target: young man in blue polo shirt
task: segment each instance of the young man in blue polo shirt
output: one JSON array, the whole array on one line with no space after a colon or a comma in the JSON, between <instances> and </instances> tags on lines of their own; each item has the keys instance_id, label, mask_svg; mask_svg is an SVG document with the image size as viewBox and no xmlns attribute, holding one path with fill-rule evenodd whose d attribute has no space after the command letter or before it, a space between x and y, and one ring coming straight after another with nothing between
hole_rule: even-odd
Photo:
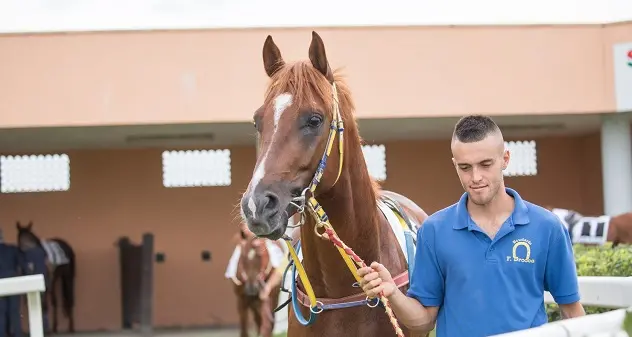
<instances>
[{"instance_id":1,"label":"young man in blue polo shirt","mask_svg":"<svg viewBox=\"0 0 632 337\"><path fill-rule=\"evenodd\" d=\"M480 337L526 329L544 324L548 321L543 301L543 291L549 291L560 307L563 317L567 318L585 315L579 296L574 257L569 233L556 216L544 208L523 200L516 191L504 186L503 171L509 163L510 154L505 148L501 131L490 117L475 115L462 118L455 127L451 147L454 165L465 192L457 203L433 214L425 221L418 234L417 253L408 293L404 294L395 285L389 272L380 264L375 262L358 272L363 279L362 286L369 297L376 297L381 291L388 298L399 321L411 329L428 332L436 325L437 337Z\"/></svg>"}]
</instances>

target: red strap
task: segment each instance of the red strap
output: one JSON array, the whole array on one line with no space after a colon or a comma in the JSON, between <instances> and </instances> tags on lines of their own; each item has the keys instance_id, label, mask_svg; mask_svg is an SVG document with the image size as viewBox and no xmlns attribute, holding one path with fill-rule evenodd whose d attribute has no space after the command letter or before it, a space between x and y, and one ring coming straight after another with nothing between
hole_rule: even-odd
<instances>
[{"instance_id":1,"label":"red strap","mask_svg":"<svg viewBox=\"0 0 632 337\"><path fill-rule=\"evenodd\" d=\"M318 301L325 305L330 304L338 304L356 301L365 300L366 296L364 292L340 298L317 298L317 302ZM393 280L398 288L401 288L409 283L408 271L406 271L396 276ZM308 296L297 287L297 298L301 304L309 308L310 306L309 300Z\"/></svg>"}]
</instances>

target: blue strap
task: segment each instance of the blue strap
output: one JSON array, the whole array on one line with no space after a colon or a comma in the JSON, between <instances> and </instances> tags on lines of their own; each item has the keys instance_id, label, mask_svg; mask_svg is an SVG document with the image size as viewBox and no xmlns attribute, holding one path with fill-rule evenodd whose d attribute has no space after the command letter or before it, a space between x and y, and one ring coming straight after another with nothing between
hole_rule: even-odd
<instances>
[{"instance_id":1,"label":"blue strap","mask_svg":"<svg viewBox=\"0 0 632 337\"><path fill-rule=\"evenodd\" d=\"M316 314L310 309L309 319L304 318L301 312L301 306L298 300L297 291L296 269L296 265L292 265L292 289L291 293L292 303L292 307L296 318L300 324L304 326L308 326L314 323L316 318ZM297 244L296 250L297 254L300 250L300 240Z\"/></svg>"},{"instance_id":2,"label":"blue strap","mask_svg":"<svg viewBox=\"0 0 632 337\"><path fill-rule=\"evenodd\" d=\"M404 231L405 237L406 246L408 258L408 265L409 279L412 275L414 267L415 255L415 247L414 238L412 232L408 231Z\"/></svg>"}]
</instances>

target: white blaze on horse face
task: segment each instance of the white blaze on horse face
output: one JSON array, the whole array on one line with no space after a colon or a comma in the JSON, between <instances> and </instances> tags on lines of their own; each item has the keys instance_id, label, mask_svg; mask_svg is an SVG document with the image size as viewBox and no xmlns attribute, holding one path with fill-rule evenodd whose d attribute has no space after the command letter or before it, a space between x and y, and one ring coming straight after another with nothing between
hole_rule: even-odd
<instances>
[{"instance_id":1,"label":"white blaze on horse face","mask_svg":"<svg viewBox=\"0 0 632 337\"><path fill-rule=\"evenodd\" d=\"M274 130L276 133L276 129L278 125L278 123L283 113L287 108L289 106L292 104L292 95L288 93L283 93L276 97L274 103L275 104L274 109Z\"/></svg>"},{"instance_id":2,"label":"white blaze on horse face","mask_svg":"<svg viewBox=\"0 0 632 337\"><path fill-rule=\"evenodd\" d=\"M250 196L248 202L248 207L252 214L253 218L256 218L256 205L251 194L256 188L258 184L265 174L265 166L268 154L269 148L263 156L250 182ZM276 133L279 121L284 111L292 104L293 96L288 93L284 93L277 96L274 100L274 128L272 137L271 138L274 143L274 137Z\"/></svg>"}]
</instances>

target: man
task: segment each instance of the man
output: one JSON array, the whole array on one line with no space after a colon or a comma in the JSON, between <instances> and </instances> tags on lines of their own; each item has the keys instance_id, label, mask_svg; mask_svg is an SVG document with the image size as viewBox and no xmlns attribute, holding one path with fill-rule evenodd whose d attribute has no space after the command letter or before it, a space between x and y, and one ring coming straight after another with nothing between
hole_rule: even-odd
<instances>
[{"instance_id":1,"label":"man","mask_svg":"<svg viewBox=\"0 0 632 337\"><path fill-rule=\"evenodd\" d=\"M284 247L282 242L276 242L266 239L265 238L266 247L269 253L270 259L269 261L275 271L271 276L264 286L259 296L263 300L267 300L271 291L281 283L284 269L288 262L283 247ZM225 277L232 280L236 283L240 282L236 278L236 273L239 260L241 253L241 243L246 240L249 240L255 237L255 234L250 231L244 223L240 223L240 229L239 238L225 272Z\"/></svg>"},{"instance_id":2,"label":"man","mask_svg":"<svg viewBox=\"0 0 632 337\"><path fill-rule=\"evenodd\" d=\"M462 118L455 126L451 146L454 166L465 192L457 203L433 214L426 220L418 233L418 246L414 271L411 276L410 287L406 295L397 289L389 272L380 264L375 262L359 271L362 287L369 297L376 297L381 291L390 301L393 309L400 322L412 329L428 332L436 326L437 337L479 337L510 332L540 326L548 321L543 301L543 292L548 290L559 305L564 318L586 315L579 301L578 285L572 246L568 231L554 214L544 208L523 200L516 191L505 187L502 172L509 164L510 154L505 148L500 128L488 117L476 115Z\"/></svg>"},{"instance_id":3,"label":"man","mask_svg":"<svg viewBox=\"0 0 632 337\"><path fill-rule=\"evenodd\" d=\"M18 337L22 336L20 304L21 295L13 295L15 296L0 297L0 337L6 336L9 331L14 337ZM5 244L3 238L2 231L0 228L0 278L18 277L18 271L20 263L18 246Z\"/></svg>"}]
</instances>

